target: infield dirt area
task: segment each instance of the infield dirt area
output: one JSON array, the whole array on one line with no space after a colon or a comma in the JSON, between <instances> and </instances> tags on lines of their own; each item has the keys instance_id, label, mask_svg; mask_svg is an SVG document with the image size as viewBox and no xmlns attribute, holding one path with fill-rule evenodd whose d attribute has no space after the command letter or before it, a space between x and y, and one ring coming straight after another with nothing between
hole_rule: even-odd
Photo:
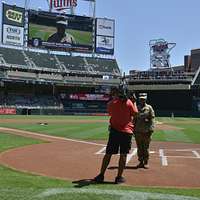
<instances>
[{"instance_id":1,"label":"infield dirt area","mask_svg":"<svg viewBox=\"0 0 200 200\"><path fill-rule=\"evenodd\" d=\"M45 141L45 143L18 148L7 151L0 154L0 163L14 169L25 172L30 172L36 174L68 180L81 182L85 180L91 179L98 174L105 149L105 141L96 142L92 141L82 141L45 135L13 129L5 128L0 128L0 131L23 136L40 139ZM177 187L196 188L200 188L200 171L198 170L200 167L200 146L197 144L191 144L167 142L152 142L150 150L150 169L136 169L137 161L137 151L135 142L129 155L127 165L124 174L127 180L126 185L138 186ZM112 183L116 175L119 155L114 155L105 176L105 181Z\"/></svg>"}]
</instances>

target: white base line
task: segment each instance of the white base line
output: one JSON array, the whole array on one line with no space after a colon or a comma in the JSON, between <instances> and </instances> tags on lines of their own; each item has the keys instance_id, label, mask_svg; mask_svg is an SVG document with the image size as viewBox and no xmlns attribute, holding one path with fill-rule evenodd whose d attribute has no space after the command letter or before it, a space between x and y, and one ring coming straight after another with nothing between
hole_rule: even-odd
<instances>
[{"instance_id":1,"label":"white base line","mask_svg":"<svg viewBox=\"0 0 200 200\"><path fill-rule=\"evenodd\" d=\"M175 151L187 151L200 150L200 148L194 148L192 149L180 149Z\"/></svg>"},{"instance_id":2,"label":"white base line","mask_svg":"<svg viewBox=\"0 0 200 200\"><path fill-rule=\"evenodd\" d=\"M169 151L187 151L200 150L200 148L190 148L188 149L164 149L162 150Z\"/></svg>"},{"instance_id":3,"label":"white base line","mask_svg":"<svg viewBox=\"0 0 200 200\"><path fill-rule=\"evenodd\" d=\"M164 166L168 166L168 163L167 158L164 154L164 150L163 149L159 149L159 154L161 158L162 165Z\"/></svg>"},{"instance_id":4,"label":"white base line","mask_svg":"<svg viewBox=\"0 0 200 200\"><path fill-rule=\"evenodd\" d=\"M127 165L129 163L133 156L135 156L137 153L137 148L134 148L132 152L132 153L127 155L126 164Z\"/></svg>"},{"instance_id":5,"label":"white base line","mask_svg":"<svg viewBox=\"0 0 200 200\"><path fill-rule=\"evenodd\" d=\"M195 156L196 157L188 156L164 156L167 158L181 158L185 159L189 158L196 159L200 159L200 156L199 158Z\"/></svg>"},{"instance_id":6,"label":"white base line","mask_svg":"<svg viewBox=\"0 0 200 200\"><path fill-rule=\"evenodd\" d=\"M200 158L200 154L196 151L195 150L191 152L198 158Z\"/></svg>"},{"instance_id":7,"label":"white base line","mask_svg":"<svg viewBox=\"0 0 200 200\"><path fill-rule=\"evenodd\" d=\"M103 148L99 150L99 151L95 153L96 155L103 154L104 154L106 147L103 147Z\"/></svg>"}]
</instances>

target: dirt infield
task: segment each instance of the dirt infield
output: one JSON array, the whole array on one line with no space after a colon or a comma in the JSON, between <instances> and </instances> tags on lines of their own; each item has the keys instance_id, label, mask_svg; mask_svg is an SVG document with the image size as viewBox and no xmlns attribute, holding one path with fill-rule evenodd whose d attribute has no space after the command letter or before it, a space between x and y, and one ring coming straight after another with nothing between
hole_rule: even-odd
<instances>
[{"instance_id":1,"label":"dirt infield","mask_svg":"<svg viewBox=\"0 0 200 200\"><path fill-rule=\"evenodd\" d=\"M105 145L101 143L81 141L44 135L30 132L6 128L0 128L0 131L28 137L40 139L48 142L48 143L33 145L19 148L7 151L0 154L0 163L17 170L52 177L74 181L76 181L93 178L98 172L105 149ZM140 186L179 187L200 188L200 171L198 170L200 167L200 145L191 144L162 142L152 142L151 149L150 169L135 169L135 165L137 165L136 148L134 143L133 148L128 156L128 163L124 175L127 179L127 185ZM118 156L117 154L111 161L109 168L106 173L106 181L113 182L117 172Z\"/></svg>"}]
</instances>

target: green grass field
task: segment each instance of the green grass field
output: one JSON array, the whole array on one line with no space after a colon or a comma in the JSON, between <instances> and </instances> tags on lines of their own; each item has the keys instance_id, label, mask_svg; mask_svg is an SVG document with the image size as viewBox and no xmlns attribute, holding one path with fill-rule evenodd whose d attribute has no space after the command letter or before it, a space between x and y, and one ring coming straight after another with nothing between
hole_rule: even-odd
<instances>
[{"instance_id":1,"label":"green grass field","mask_svg":"<svg viewBox=\"0 0 200 200\"><path fill-rule=\"evenodd\" d=\"M56 117L52 116L40 116L42 117L34 116L8 116L6 118L14 118L19 119L30 120L25 123L22 120L16 123L2 123L1 120L7 116L4 116L0 116L0 122L0 126L7 127L15 128L25 130L46 134L70 138L89 140L103 140L107 139L108 135L107 126L108 128L108 117L80 116L57 116L56 119L61 121L59 123L51 122L46 126L42 126L36 123L32 123L30 119L38 120L38 122L45 122L49 120L52 120ZM170 125L174 127L179 128L178 130L162 130L156 131L153 135L153 140L158 141L165 141L180 142L195 143L200 144L200 136L199 132L200 128L200 123L199 119L191 118L177 118L173 119L169 118L158 118L155 120L165 124ZM88 120L88 124L87 123L79 123L78 120ZM98 122L90 123L89 122L93 120L103 120ZM77 122L72 123L67 120L77 120Z\"/></svg>"},{"instance_id":2,"label":"green grass field","mask_svg":"<svg viewBox=\"0 0 200 200\"><path fill-rule=\"evenodd\" d=\"M66 181L59 180L38 176L17 172L0 165L0 200L67 200L65 199L86 200L90 199L105 200L135 199L144 200L165 200L169 199L176 200L193 200L200 199L200 189L181 189L159 188L140 188L123 186L108 184L101 184L97 185L93 184L80 188L77 184ZM0 127L8 127L32 131L46 134L72 138L92 140L107 139L107 134L108 117L60 116L0 116ZM153 138L155 140L200 143L200 123L199 119L185 118L177 118L173 119L169 118L158 118L157 121L181 128L180 130L171 132L163 131L156 131ZM21 146L41 143L41 141L31 139L3 133L0 133L0 152ZM102 120L101 122L81 124L68 122L68 121L73 119L74 120L89 120L90 122L93 120ZM15 119L20 121L10 123L4 119ZM39 125L38 122L45 122L48 121L48 126L43 126ZM52 119L58 119L59 123L51 122ZM36 120L34 122L30 120Z\"/></svg>"},{"instance_id":3,"label":"green grass field","mask_svg":"<svg viewBox=\"0 0 200 200\"><path fill-rule=\"evenodd\" d=\"M198 118L177 118L173 119L169 118L158 118L157 120L160 122L162 122L169 125L174 126L177 128L179 128L179 130L168 130L156 131L154 135L153 139L159 141L165 141L180 142L193 143L200 144L200 132L199 134L200 126L200 122Z\"/></svg>"}]
</instances>

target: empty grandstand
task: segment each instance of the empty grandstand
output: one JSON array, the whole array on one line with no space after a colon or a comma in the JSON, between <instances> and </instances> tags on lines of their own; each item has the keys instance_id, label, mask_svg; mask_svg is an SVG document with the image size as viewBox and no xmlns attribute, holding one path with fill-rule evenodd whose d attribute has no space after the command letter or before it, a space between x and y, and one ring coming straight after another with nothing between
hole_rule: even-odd
<instances>
[{"instance_id":1,"label":"empty grandstand","mask_svg":"<svg viewBox=\"0 0 200 200\"><path fill-rule=\"evenodd\" d=\"M0 57L1 65L5 67L6 65L10 68L26 69L29 70L53 72L64 73L88 74L101 75L107 75L116 77L120 77L120 71L115 59L91 58L87 57L75 56L62 55L50 53L44 53L27 50L23 50L10 48L6 47L0 47ZM90 62L89 64L88 59Z\"/></svg>"},{"instance_id":2,"label":"empty grandstand","mask_svg":"<svg viewBox=\"0 0 200 200\"><path fill-rule=\"evenodd\" d=\"M105 90L97 91L96 88L98 87L102 88L106 86L106 90L119 84L121 75L119 68L115 59L108 59L102 58L74 56L55 54L55 52L46 51L42 50L38 51L27 49L14 48L9 46L1 46L0 49L1 70L0 68L1 86L0 90L2 94L1 97L0 106L5 108L16 109L16 113L21 114L50 114L54 113L65 114L80 113L78 114L95 113L106 113L106 104L108 100L101 101L97 100L87 101L78 100L62 98L60 94L65 90L65 95L75 91L80 92L88 92L95 95L105 93Z\"/></svg>"},{"instance_id":3,"label":"empty grandstand","mask_svg":"<svg viewBox=\"0 0 200 200\"><path fill-rule=\"evenodd\" d=\"M184 65L171 67L150 69L146 71L131 70L126 78L128 85L129 90L134 91L137 93L142 92L147 92L149 97L148 98L151 103L154 107L158 115L171 116L172 114L176 116L200 116L200 95L199 91L200 83L200 55L199 50L191 50L191 56L185 57Z\"/></svg>"}]
</instances>

